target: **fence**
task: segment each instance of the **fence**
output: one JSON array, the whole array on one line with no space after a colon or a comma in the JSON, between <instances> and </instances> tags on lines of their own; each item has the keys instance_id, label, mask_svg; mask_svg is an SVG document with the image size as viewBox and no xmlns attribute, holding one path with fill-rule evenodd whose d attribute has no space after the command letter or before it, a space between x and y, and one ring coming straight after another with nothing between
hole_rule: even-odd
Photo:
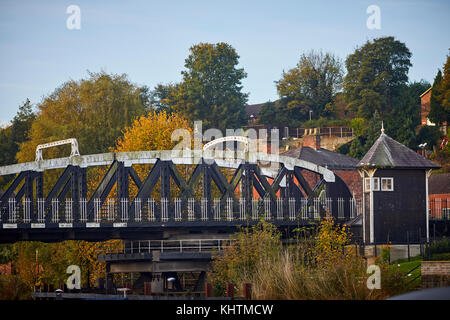
<instances>
[{"instance_id":1,"label":"fence","mask_svg":"<svg viewBox=\"0 0 450 320\"><path fill-rule=\"evenodd\" d=\"M270 134L270 129L279 129L279 138L289 138L287 137L300 138L309 134L319 134L323 136L349 137L353 137L354 133L352 128L344 127L336 126L338 127L329 127L307 128L296 128L283 126L259 125L252 125L247 127L247 129L255 129L259 138L266 138L259 136L259 130L265 129Z\"/></svg>"},{"instance_id":2,"label":"fence","mask_svg":"<svg viewBox=\"0 0 450 320\"><path fill-rule=\"evenodd\" d=\"M353 128L341 127L330 127L308 128L287 128L287 126L284 130L288 135L290 137L300 138L305 135L314 134L319 134L323 136L349 137L354 137Z\"/></svg>"}]
</instances>

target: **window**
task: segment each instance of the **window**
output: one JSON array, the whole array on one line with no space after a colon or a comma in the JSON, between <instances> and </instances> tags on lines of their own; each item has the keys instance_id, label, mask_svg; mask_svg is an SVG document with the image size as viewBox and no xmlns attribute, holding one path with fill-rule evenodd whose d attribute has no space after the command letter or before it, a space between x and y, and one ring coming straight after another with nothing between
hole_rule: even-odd
<instances>
[{"instance_id":1,"label":"window","mask_svg":"<svg viewBox=\"0 0 450 320\"><path fill-rule=\"evenodd\" d=\"M381 178L381 190L384 191L393 191L393 178Z\"/></svg>"},{"instance_id":2,"label":"window","mask_svg":"<svg viewBox=\"0 0 450 320\"><path fill-rule=\"evenodd\" d=\"M364 181L365 185L364 183L364 188L365 192L369 192L370 190L370 178L365 178Z\"/></svg>"},{"instance_id":3,"label":"window","mask_svg":"<svg viewBox=\"0 0 450 320\"><path fill-rule=\"evenodd\" d=\"M373 180L373 191L379 191L380 189L379 182L379 178L372 178Z\"/></svg>"},{"instance_id":4,"label":"window","mask_svg":"<svg viewBox=\"0 0 450 320\"><path fill-rule=\"evenodd\" d=\"M365 192L376 191L380 191L379 178L375 177L377 178L366 178L364 179L365 187L364 185Z\"/></svg>"}]
</instances>

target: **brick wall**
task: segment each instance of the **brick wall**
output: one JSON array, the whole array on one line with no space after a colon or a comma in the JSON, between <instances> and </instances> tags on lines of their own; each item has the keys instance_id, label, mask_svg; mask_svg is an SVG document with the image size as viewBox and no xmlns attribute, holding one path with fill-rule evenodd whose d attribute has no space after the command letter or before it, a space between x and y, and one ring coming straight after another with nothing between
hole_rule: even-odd
<instances>
[{"instance_id":1,"label":"brick wall","mask_svg":"<svg viewBox=\"0 0 450 320\"><path fill-rule=\"evenodd\" d=\"M356 199L362 199L362 178L356 170L334 170L332 171L342 179L349 189L350 193L353 194ZM319 182L320 178L316 173L305 170L301 173L312 188Z\"/></svg>"},{"instance_id":2,"label":"brick wall","mask_svg":"<svg viewBox=\"0 0 450 320\"><path fill-rule=\"evenodd\" d=\"M450 261L422 261L421 266L422 283L422 287L425 288L441 287L450 286Z\"/></svg>"},{"instance_id":3,"label":"brick wall","mask_svg":"<svg viewBox=\"0 0 450 320\"><path fill-rule=\"evenodd\" d=\"M450 277L450 261L422 261L421 266L421 271L422 275L449 275Z\"/></svg>"},{"instance_id":4,"label":"brick wall","mask_svg":"<svg viewBox=\"0 0 450 320\"><path fill-rule=\"evenodd\" d=\"M445 193L447 194L429 194L429 200L441 199L444 200L450 199L450 193Z\"/></svg>"},{"instance_id":5,"label":"brick wall","mask_svg":"<svg viewBox=\"0 0 450 320\"><path fill-rule=\"evenodd\" d=\"M362 199L362 179L359 173L355 170L335 170L337 171L332 171L341 178L345 183L349 189L356 199Z\"/></svg>"},{"instance_id":6,"label":"brick wall","mask_svg":"<svg viewBox=\"0 0 450 320\"><path fill-rule=\"evenodd\" d=\"M430 104L431 90L421 97L421 125L427 125L427 118L430 111Z\"/></svg>"}]
</instances>

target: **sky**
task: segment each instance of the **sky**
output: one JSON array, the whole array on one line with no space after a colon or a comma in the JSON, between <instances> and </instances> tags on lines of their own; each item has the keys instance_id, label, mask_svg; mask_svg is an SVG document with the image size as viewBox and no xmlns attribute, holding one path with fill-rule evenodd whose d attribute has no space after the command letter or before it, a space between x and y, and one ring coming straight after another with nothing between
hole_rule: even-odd
<instances>
[{"instance_id":1,"label":"sky","mask_svg":"<svg viewBox=\"0 0 450 320\"><path fill-rule=\"evenodd\" d=\"M0 0L0 125L5 125L13 118L21 104L28 98L34 106L68 80L77 80L88 77L88 71L127 74L130 81L138 85L146 85L151 88L160 83L179 82L190 46L202 42L227 42L235 48L240 57L239 67L243 67L249 76L243 81L243 91L249 94L249 104L261 103L278 98L274 81L279 80L283 71L295 67L301 55L313 49L331 52L343 60L357 48L373 38L391 36L405 43L412 53L412 66L409 72L410 81L425 80L432 83L438 69L443 66L450 47L450 0L422 0L384 1L343 0L337 1L239 0L136 1L77 1L43 1ZM372 4L380 9L380 29L369 29L366 22L374 13L366 11ZM74 22L67 10L72 4L80 8L80 29L68 29L67 21Z\"/></svg>"}]
</instances>

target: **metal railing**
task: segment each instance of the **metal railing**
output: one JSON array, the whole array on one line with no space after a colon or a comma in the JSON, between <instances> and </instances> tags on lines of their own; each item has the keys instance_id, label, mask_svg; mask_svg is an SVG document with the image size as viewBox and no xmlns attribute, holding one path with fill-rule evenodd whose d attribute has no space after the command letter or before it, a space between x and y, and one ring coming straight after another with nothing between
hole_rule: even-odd
<instances>
[{"instance_id":1,"label":"metal railing","mask_svg":"<svg viewBox=\"0 0 450 320\"><path fill-rule=\"evenodd\" d=\"M123 242L122 247L112 247L109 245L102 246L96 250L97 255L102 254L124 254L147 253L151 253L152 251L167 252L177 252L181 253L186 252L201 252L208 253L216 251L220 251L231 245L234 240L232 239L225 238L223 239L192 239L170 240L136 240Z\"/></svg>"},{"instance_id":2,"label":"metal railing","mask_svg":"<svg viewBox=\"0 0 450 320\"><path fill-rule=\"evenodd\" d=\"M231 198L215 199L176 198L172 200L165 198L158 200L150 198L146 199L133 199L130 205L130 200L109 198L102 202L99 198L92 199L92 207L89 213L87 198L76 202L69 198L63 200L53 199L49 201L39 198L35 203L26 198L20 203L13 198L9 199L8 206L3 208L0 217L0 222L12 224L21 223L29 224L44 223L63 223L67 224L76 223L125 223L129 222L140 223L166 222L170 221L183 222L221 221L226 222L257 220L277 221L316 220L326 213L342 220L353 218L362 213L362 203L360 199L348 198L278 198L274 200L269 197L261 199L249 199L241 198L236 201ZM433 210L437 206L432 204Z\"/></svg>"},{"instance_id":3,"label":"metal railing","mask_svg":"<svg viewBox=\"0 0 450 320\"><path fill-rule=\"evenodd\" d=\"M324 136L347 137L353 137L354 133L352 128L344 127L319 127L317 128L288 128L288 136L291 137L300 138L306 135L317 134Z\"/></svg>"}]
</instances>

